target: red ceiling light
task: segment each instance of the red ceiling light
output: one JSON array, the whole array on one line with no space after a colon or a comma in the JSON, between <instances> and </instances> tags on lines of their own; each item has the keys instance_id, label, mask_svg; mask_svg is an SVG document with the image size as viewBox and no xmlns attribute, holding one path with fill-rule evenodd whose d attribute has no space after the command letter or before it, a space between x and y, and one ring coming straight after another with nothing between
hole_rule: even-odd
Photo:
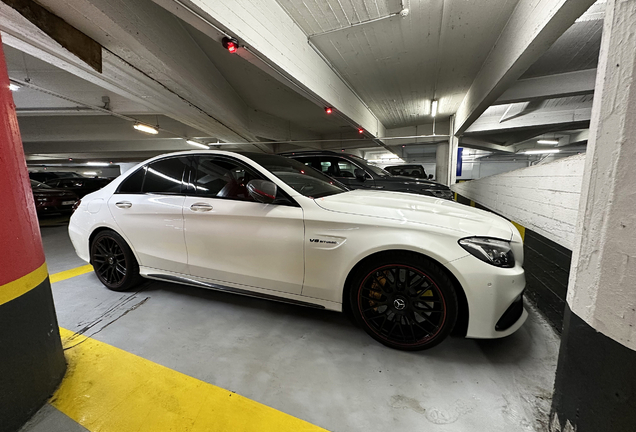
<instances>
[{"instance_id":1,"label":"red ceiling light","mask_svg":"<svg viewBox=\"0 0 636 432\"><path fill-rule=\"evenodd\" d=\"M358 132L359 134L363 134L364 133L364 129L362 128L358 128Z\"/></svg>"},{"instance_id":2,"label":"red ceiling light","mask_svg":"<svg viewBox=\"0 0 636 432\"><path fill-rule=\"evenodd\" d=\"M227 49L230 53L236 53L238 49L239 45L238 40L231 38L227 37L223 37L222 42L223 47Z\"/></svg>"},{"instance_id":3,"label":"red ceiling light","mask_svg":"<svg viewBox=\"0 0 636 432\"><path fill-rule=\"evenodd\" d=\"M326 114L332 114L333 110L331 107L326 107L325 110Z\"/></svg>"}]
</instances>

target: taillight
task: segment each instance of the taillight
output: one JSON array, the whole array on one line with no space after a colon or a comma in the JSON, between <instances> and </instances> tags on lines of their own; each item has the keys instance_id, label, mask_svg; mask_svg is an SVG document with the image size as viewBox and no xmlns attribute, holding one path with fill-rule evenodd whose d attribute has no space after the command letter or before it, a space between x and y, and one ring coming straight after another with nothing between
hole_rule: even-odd
<instances>
[{"instance_id":1,"label":"taillight","mask_svg":"<svg viewBox=\"0 0 636 432\"><path fill-rule=\"evenodd\" d=\"M79 207L81 203L81 199L80 199L75 202L75 203L72 207L73 212Z\"/></svg>"}]
</instances>

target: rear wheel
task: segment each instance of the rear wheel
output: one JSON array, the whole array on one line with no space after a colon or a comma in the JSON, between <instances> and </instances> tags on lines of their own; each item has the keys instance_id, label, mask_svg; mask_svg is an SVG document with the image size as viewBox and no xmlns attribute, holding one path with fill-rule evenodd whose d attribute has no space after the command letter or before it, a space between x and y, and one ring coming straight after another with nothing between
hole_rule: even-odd
<instances>
[{"instance_id":1,"label":"rear wheel","mask_svg":"<svg viewBox=\"0 0 636 432\"><path fill-rule=\"evenodd\" d=\"M120 235L113 231L108 230L100 232L96 235L91 244L91 263L97 276L102 283L108 288L115 291L125 291L137 285L142 281L139 275L139 267L132 251L125 241Z\"/></svg>"},{"instance_id":2,"label":"rear wheel","mask_svg":"<svg viewBox=\"0 0 636 432\"><path fill-rule=\"evenodd\" d=\"M358 322L371 337L389 347L404 350L421 350L430 348L438 344L448 336L456 321L458 308L456 295L452 282L441 268L435 262L420 256L398 252L394 252L374 258L357 270L352 279L350 290L350 303L353 314Z\"/></svg>"}]
</instances>

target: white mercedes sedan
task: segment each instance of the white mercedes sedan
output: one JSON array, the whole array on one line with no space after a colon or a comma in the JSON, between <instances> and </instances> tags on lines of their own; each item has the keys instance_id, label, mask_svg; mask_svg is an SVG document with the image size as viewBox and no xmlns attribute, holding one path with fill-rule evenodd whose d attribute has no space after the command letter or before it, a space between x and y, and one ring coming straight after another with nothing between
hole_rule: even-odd
<instances>
[{"instance_id":1,"label":"white mercedes sedan","mask_svg":"<svg viewBox=\"0 0 636 432\"><path fill-rule=\"evenodd\" d=\"M70 237L79 257L92 264L99 281L112 290L128 290L145 278L161 280L258 297L304 306L348 312L371 337L390 347L405 350L427 349L439 343L451 333L472 338L499 338L515 332L527 318L522 296L525 285L522 237L509 221L487 212L442 199L406 193L371 190L349 190L323 174L295 160L276 155L211 151L169 153L143 162L98 191L83 197L69 224Z\"/></svg>"}]
</instances>

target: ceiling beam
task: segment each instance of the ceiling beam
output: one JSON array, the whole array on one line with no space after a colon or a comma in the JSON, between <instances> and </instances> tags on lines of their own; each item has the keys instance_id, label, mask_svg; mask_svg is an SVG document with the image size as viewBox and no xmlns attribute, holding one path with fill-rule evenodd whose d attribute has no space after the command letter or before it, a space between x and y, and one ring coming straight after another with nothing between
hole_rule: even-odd
<instances>
[{"instance_id":1,"label":"ceiling beam","mask_svg":"<svg viewBox=\"0 0 636 432\"><path fill-rule=\"evenodd\" d=\"M467 134L478 134L508 132L515 130L525 129L539 127L548 127L550 130L555 131L555 126L559 125L571 127L572 124L589 122L591 118L592 100L584 103L571 106L566 105L549 108L543 108L528 112L520 116L500 122L500 116L495 115L483 116L473 123L465 132Z\"/></svg>"},{"instance_id":2,"label":"ceiling beam","mask_svg":"<svg viewBox=\"0 0 636 432\"><path fill-rule=\"evenodd\" d=\"M211 107L200 104L203 98L215 99L209 88L185 91L175 84L188 82L192 85L192 80L185 79L189 74L182 75L179 70L169 68L179 61L175 51L185 50L185 44L175 44L179 39L172 32L157 28L153 30L153 35L162 35L168 39L174 36L171 53L170 44L161 44L161 40L154 41L159 52L154 55L136 41L134 47L128 47L129 52L136 51L136 56L142 56L145 62L157 61L156 68L163 68L163 77L182 76L183 80L168 82L163 81L156 75L143 71L144 67L140 64L132 65L130 61L106 49L102 50L102 74L97 72L7 5L0 1L0 29L3 33L4 43L105 89L142 104L155 112L162 113L207 134L224 140L245 142L254 140L245 127L238 127L240 121L232 104L219 105L215 112ZM131 23L115 22L100 11L95 13L92 19L100 18L101 27L83 22L83 26L92 25L92 30L108 32L103 38L109 39L114 46L117 38L133 40L133 36L126 32L143 32L143 28ZM82 19L87 22L89 11L95 11L95 6L84 0L74 0L74 7L66 7L56 4L58 9L83 12ZM209 60L203 67L186 62L181 68L197 68L208 80L216 73L223 80ZM247 108L237 95L235 103L244 108L243 122L247 122ZM217 96L217 104L235 96ZM234 121L223 119L223 112L234 115ZM192 41L189 36L182 35L186 41ZM61 16L68 21L75 17ZM129 6L134 7L138 2L131 2ZM126 51L123 41L119 46ZM173 16L166 14L171 19L177 23ZM118 18L124 20L125 13ZM161 12L166 13L160 8L156 8ZM130 19L137 15L131 14Z\"/></svg>"},{"instance_id":3,"label":"ceiling beam","mask_svg":"<svg viewBox=\"0 0 636 432\"><path fill-rule=\"evenodd\" d=\"M236 53L241 56L318 105L331 106L354 127L362 127L366 132L374 137L384 137L385 130L382 124L364 102L327 62L309 45L307 36L275 0L252 1L248 0L236 0L232 2L197 0L152 0L209 36L218 40L224 33L236 37L242 48Z\"/></svg>"},{"instance_id":4,"label":"ceiling beam","mask_svg":"<svg viewBox=\"0 0 636 432\"><path fill-rule=\"evenodd\" d=\"M462 147L483 150L491 151L501 153L514 153L514 149L509 147L504 146L492 143L472 137L464 136L460 138L459 146Z\"/></svg>"},{"instance_id":5,"label":"ceiling beam","mask_svg":"<svg viewBox=\"0 0 636 432\"><path fill-rule=\"evenodd\" d=\"M556 98L594 93L596 74L596 69L584 70L527 79L517 81L495 101L494 105L504 104L543 99Z\"/></svg>"},{"instance_id":6,"label":"ceiling beam","mask_svg":"<svg viewBox=\"0 0 636 432\"><path fill-rule=\"evenodd\" d=\"M588 141L589 137L589 128L584 130L578 131L570 134L560 139L558 146L559 147L576 144L580 144Z\"/></svg>"},{"instance_id":7,"label":"ceiling beam","mask_svg":"<svg viewBox=\"0 0 636 432\"><path fill-rule=\"evenodd\" d=\"M473 124L489 106L493 104L554 42L593 4L595 0L520 0L490 53L486 59L463 100L456 114L455 135L459 136Z\"/></svg>"}]
</instances>

